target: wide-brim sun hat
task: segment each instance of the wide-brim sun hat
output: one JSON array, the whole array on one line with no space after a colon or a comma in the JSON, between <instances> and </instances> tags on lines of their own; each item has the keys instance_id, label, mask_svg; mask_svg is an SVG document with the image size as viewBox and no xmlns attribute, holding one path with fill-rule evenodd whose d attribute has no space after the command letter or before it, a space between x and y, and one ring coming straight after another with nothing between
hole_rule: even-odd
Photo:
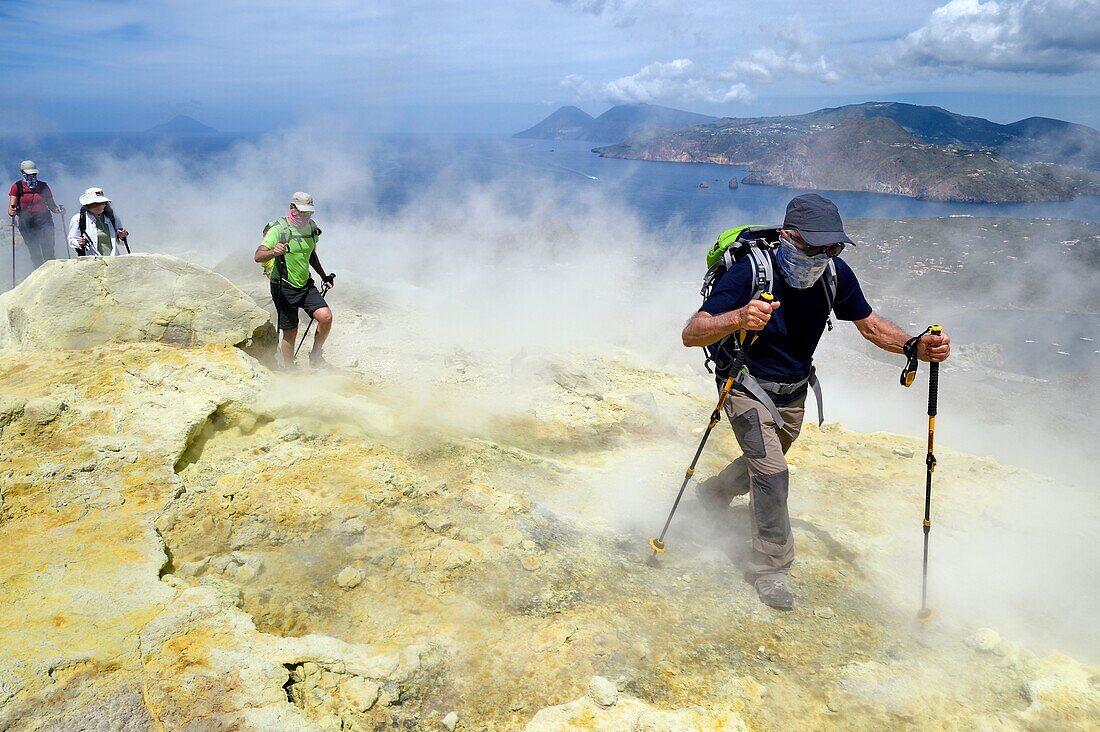
<instances>
[{"instance_id":1,"label":"wide-brim sun hat","mask_svg":"<svg viewBox=\"0 0 1100 732\"><path fill-rule=\"evenodd\" d=\"M79 203L83 206L99 203L110 203L111 201L104 193L102 188L93 187L86 190L79 198Z\"/></svg>"},{"instance_id":2,"label":"wide-brim sun hat","mask_svg":"<svg viewBox=\"0 0 1100 732\"><path fill-rule=\"evenodd\" d=\"M311 213L315 212L314 202L313 198L310 194L303 192L297 192L293 194L290 203L299 211L305 213Z\"/></svg>"},{"instance_id":3,"label":"wide-brim sun hat","mask_svg":"<svg viewBox=\"0 0 1100 732\"><path fill-rule=\"evenodd\" d=\"M843 243L854 244L844 231L842 221L837 208L833 202L817 194L810 193L798 196L792 199L787 206L783 227L796 230L804 241L811 246L822 247L843 242Z\"/></svg>"}]
</instances>

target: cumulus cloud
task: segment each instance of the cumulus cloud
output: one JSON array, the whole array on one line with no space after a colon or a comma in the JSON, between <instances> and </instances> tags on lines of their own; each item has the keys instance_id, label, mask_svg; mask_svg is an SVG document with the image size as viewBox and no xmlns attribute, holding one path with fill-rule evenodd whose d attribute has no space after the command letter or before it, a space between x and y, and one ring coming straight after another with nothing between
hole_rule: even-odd
<instances>
[{"instance_id":1,"label":"cumulus cloud","mask_svg":"<svg viewBox=\"0 0 1100 732\"><path fill-rule=\"evenodd\" d=\"M841 77L821 52L823 43L817 35L807 30L798 18L789 18L783 21L783 33L779 35L767 46L758 48L740 56L730 65L723 77L732 80L768 84L790 77L808 78L826 83L837 83ZM761 27L761 33L767 33L767 27Z\"/></svg>"},{"instance_id":2,"label":"cumulus cloud","mask_svg":"<svg viewBox=\"0 0 1100 732\"><path fill-rule=\"evenodd\" d=\"M935 10L926 25L911 33L897 45L894 56L899 63L919 66L974 69L1013 72L1026 72L1065 75L1100 67L1100 3L1095 0L1008 0L1004 1L952 0Z\"/></svg>"},{"instance_id":3,"label":"cumulus cloud","mask_svg":"<svg viewBox=\"0 0 1100 732\"><path fill-rule=\"evenodd\" d=\"M771 83L779 79L795 76L814 79L827 83L837 83L841 77L822 55L813 60L804 58L801 53L795 50L778 50L768 47L755 50L734 62L725 76L731 79L740 79L760 83Z\"/></svg>"},{"instance_id":4,"label":"cumulus cloud","mask_svg":"<svg viewBox=\"0 0 1100 732\"><path fill-rule=\"evenodd\" d=\"M743 83L731 83L716 76L711 76L699 70L690 59L677 59L670 62L656 62L649 64L633 75L621 77L605 84L601 91L608 100L617 103L643 103L698 101L727 103L751 100L752 95Z\"/></svg>"},{"instance_id":5,"label":"cumulus cloud","mask_svg":"<svg viewBox=\"0 0 1100 732\"><path fill-rule=\"evenodd\" d=\"M560 86L577 97L583 99L592 97L595 91L595 86L583 76L575 74L569 74L560 81Z\"/></svg>"},{"instance_id":6,"label":"cumulus cloud","mask_svg":"<svg viewBox=\"0 0 1100 732\"><path fill-rule=\"evenodd\" d=\"M754 81L758 84L771 84L784 78L799 77L819 80L826 84L836 84L841 76L822 54L822 41L817 35L806 30L799 19L789 19L783 23L783 32L767 45L740 56L730 65L724 77L731 80Z\"/></svg>"},{"instance_id":7,"label":"cumulus cloud","mask_svg":"<svg viewBox=\"0 0 1100 732\"><path fill-rule=\"evenodd\" d=\"M661 103L694 102L723 103L750 102L756 98L747 84L768 84L799 76L829 84L841 81L841 75L821 52L823 44L820 38L806 30L796 17L783 21L784 32L764 46L748 52L738 52L736 59L723 68L700 66L688 58L678 58L671 61L649 63L635 73L601 84L594 84L584 77L575 74L562 78L561 85L580 98L602 97L613 103Z\"/></svg>"}]
</instances>

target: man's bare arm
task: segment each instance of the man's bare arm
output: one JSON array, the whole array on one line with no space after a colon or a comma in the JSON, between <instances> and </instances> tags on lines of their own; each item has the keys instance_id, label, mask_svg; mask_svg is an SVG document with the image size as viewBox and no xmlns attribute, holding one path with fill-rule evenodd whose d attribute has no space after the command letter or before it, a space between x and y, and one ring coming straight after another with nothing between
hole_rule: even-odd
<instances>
[{"instance_id":1,"label":"man's bare arm","mask_svg":"<svg viewBox=\"0 0 1100 732\"><path fill-rule=\"evenodd\" d=\"M682 330L682 341L685 346L690 347L711 345L726 336L739 330L760 330L767 324L773 311L781 305L778 301L767 302L760 300L753 300L744 307L716 315L712 315L703 311L696 312Z\"/></svg>"},{"instance_id":2,"label":"man's bare arm","mask_svg":"<svg viewBox=\"0 0 1100 732\"><path fill-rule=\"evenodd\" d=\"M322 281L328 282L328 275L325 271L315 251L311 253L310 259L310 263L315 271L320 275L321 275ZM328 284L334 287L334 281Z\"/></svg>"},{"instance_id":3,"label":"man's bare arm","mask_svg":"<svg viewBox=\"0 0 1100 732\"><path fill-rule=\"evenodd\" d=\"M873 313L864 319L853 322L863 337L880 348L889 352L900 354L904 352L904 344L911 336L891 321ZM923 361L942 361L948 358L950 351L950 338L945 334L934 336L926 333L918 343L918 358Z\"/></svg>"},{"instance_id":4,"label":"man's bare arm","mask_svg":"<svg viewBox=\"0 0 1100 732\"><path fill-rule=\"evenodd\" d=\"M263 263L285 254L287 250L287 244L284 242L280 242L273 248L269 248L262 244L258 247L254 255L254 261L258 263Z\"/></svg>"}]
</instances>

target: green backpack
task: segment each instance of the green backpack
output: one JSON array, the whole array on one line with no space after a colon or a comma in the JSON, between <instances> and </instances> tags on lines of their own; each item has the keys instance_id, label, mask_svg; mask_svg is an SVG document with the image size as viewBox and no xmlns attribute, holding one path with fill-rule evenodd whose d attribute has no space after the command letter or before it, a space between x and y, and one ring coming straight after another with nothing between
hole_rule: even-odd
<instances>
[{"instance_id":1,"label":"green backpack","mask_svg":"<svg viewBox=\"0 0 1100 732\"><path fill-rule=\"evenodd\" d=\"M736 261L749 257L754 271L754 291L752 296L753 300L762 293L772 291L773 269L769 252L778 246L778 228L753 225L741 225L723 231L707 253L707 270L700 293L704 299L708 298L716 285Z\"/></svg>"},{"instance_id":2,"label":"green backpack","mask_svg":"<svg viewBox=\"0 0 1100 732\"><path fill-rule=\"evenodd\" d=\"M716 285L735 262L747 257L751 260L754 283L752 299L759 297L763 292L772 292L774 276L771 254L778 246L780 227L769 227L754 225L741 225L723 231L707 253L707 270L700 293L704 300L709 297ZM835 264L831 258L823 275L823 282L830 312L835 297L837 280ZM831 317L828 324L832 330Z\"/></svg>"}]
</instances>

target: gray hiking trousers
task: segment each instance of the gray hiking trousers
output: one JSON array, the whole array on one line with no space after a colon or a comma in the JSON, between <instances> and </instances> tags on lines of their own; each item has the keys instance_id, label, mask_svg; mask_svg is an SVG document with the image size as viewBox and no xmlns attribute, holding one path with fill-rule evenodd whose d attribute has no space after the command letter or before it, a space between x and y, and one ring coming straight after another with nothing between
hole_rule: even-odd
<instances>
[{"instance_id":1,"label":"gray hiking trousers","mask_svg":"<svg viewBox=\"0 0 1100 732\"><path fill-rule=\"evenodd\" d=\"M743 454L715 476L706 481L708 490L727 504L735 496L749 493L752 536L747 569L753 579L783 578L794 561L794 540L787 507L789 472L785 454L800 433L805 410L805 394L794 402L777 407L786 425L780 430L765 407L743 392L733 391L725 403L725 410Z\"/></svg>"},{"instance_id":2,"label":"gray hiking trousers","mask_svg":"<svg viewBox=\"0 0 1100 732\"><path fill-rule=\"evenodd\" d=\"M55 250L55 231L52 217L49 213L43 214L20 213L17 219L19 232L28 250L32 270L40 266L45 262L54 258Z\"/></svg>"}]
</instances>

